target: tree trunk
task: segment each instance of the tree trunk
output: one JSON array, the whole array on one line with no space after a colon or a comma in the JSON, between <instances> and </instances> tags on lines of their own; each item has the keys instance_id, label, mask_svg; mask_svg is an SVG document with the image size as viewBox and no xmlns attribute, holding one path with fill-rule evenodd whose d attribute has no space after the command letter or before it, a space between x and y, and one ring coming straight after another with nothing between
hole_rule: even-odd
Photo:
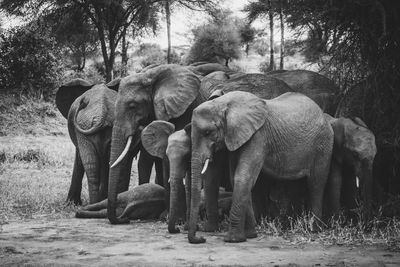
<instances>
[{"instance_id":1,"label":"tree trunk","mask_svg":"<svg viewBox=\"0 0 400 267\"><path fill-rule=\"evenodd\" d=\"M283 70L284 68L284 57L285 51L284 30L284 25L282 9L282 0L280 0L279 3L280 3L280 7L279 14L280 18L281 36L280 53L280 70Z\"/></svg>"},{"instance_id":2,"label":"tree trunk","mask_svg":"<svg viewBox=\"0 0 400 267\"><path fill-rule=\"evenodd\" d=\"M268 0L269 8L269 12L270 30L270 64L269 69L270 71L275 70L274 51L274 26L273 15L272 4L271 0Z\"/></svg>"},{"instance_id":3,"label":"tree trunk","mask_svg":"<svg viewBox=\"0 0 400 267\"><path fill-rule=\"evenodd\" d=\"M167 57L167 63L170 64L171 62L171 44L170 27L170 0L166 0L165 3L166 20L167 24L167 36L168 40Z\"/></svg>"},{"instance_id":4,"label":"tree trunk","mask_svg":"<svg viewBox=\"0 0 400 267\"><path fill-rule=\"evenodd\" d=\"M120 76L122 77L127 76L128 54L127 56L127 53L129 44L126 40L126 28L125 28L122 34L122 42L121 47L122 45L121 58L121 72Z\"/></svg>"}]
</instances>

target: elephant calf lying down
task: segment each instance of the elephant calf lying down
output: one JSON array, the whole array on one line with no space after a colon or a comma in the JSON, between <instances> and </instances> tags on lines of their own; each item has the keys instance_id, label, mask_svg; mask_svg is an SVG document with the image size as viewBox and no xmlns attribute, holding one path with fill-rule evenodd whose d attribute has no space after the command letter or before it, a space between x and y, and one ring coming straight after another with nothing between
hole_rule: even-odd
<instances>
[{"instance_id":1,"label":"elephant calf lying down","mask_svg":"<svg viewBox=\"0 0 400 267\"><path fill-rule=\"evenodd\" d=\"M147 183L137 186L130 190L118 194L117 201L117 215L121 218L128 218L132 220L139 219L158 219L163 211L165 210L165 190L161 185ZM107 218L107 209L108 199L103 200L103 201L83 207L76 212L76 218Z\"/></svg>"},{"instance_id":2,"label":"elephant calf lying down","mask_svg":"<svg viewBox=\"0 0 400 267\"><path fill-rule=\"evenodd\" d=\"M165 190L161 185L147 183L137 186L130 190L118 194L117 201L118 201L117 214L121 219L128 218L132 220L139 219L158 219L165 210ZM78 218L107 218L107 207L108 201L106 198L105 200L83 207L77 211L75 216ZM224 216L229 214L232 193L221 190L219 196L219 216L224 218ZM204 194L203 194L200 206L200 213L205 214Z\"/></svg>"}]
</instances>

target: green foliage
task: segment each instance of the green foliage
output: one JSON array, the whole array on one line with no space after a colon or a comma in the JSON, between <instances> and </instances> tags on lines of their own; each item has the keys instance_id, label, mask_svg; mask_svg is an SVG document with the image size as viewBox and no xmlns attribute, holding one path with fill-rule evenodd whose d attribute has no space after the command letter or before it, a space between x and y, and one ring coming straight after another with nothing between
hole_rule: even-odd
<instances>
[{"instance_id":1,"label":"green foliage","mask_svg":"<svg viewBox=\"0 0 400 267\"><path fill-rule=\"evenodd\" d=\"M54 39L41 32L29 27L20 27L1 34L0 39L0 87L2 92L15 91L21 94L26 94L49 99L59 81L62 69L62 64L57 54L57 50Z\"/></svg>"},{"instance_id":2,"label":"green foliage","mask_svg":"<svg viewBox=\"0 0 400 267\"><path fill-rule=\"evenodd\" d=\"M222 13L214 16L213 20L192 30L194 36L194 40L189 52L187 61L190 63L200 61L218 62L224 60L226 65L232 59L236 59L240 57L240 52L241 36L240 38L239 30L234 22L234 19L227 14L222 12Z\"/></svg>"}]
</instances>

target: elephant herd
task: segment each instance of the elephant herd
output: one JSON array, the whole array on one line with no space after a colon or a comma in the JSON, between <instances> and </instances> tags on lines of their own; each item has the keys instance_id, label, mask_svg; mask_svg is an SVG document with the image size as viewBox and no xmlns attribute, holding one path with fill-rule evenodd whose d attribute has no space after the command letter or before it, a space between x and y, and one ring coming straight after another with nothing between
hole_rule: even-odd
<instances>
[{"instance_id":1,"label":"elephant herd","mask_svg":"<svg viewBox=\"0 0 400 267\"><path fill-rule=\"evenodd\" d=\"M360 191L364 204L369 208L372 196L372 168L376 150L374 135L360 118L334 118L337 102L338 89L331 80L317 73L304 70L282 71L263 74L235 72L224 66L214 63L201 62L187 66L169 64L149 66L138 73L103 84L91 84L81 79L76 79L61 86L56 95L56 104L63 116L67 118L69 135L76 148L75 160L68 200L81 205L82 176L87 174L90 204L77 211L76 218L108 218L112 224L126 223L133 219L158 218L163 211L168 211L168 232L175 233L180 231L176 225L179 219L186 220L189 243L203 243L206 239L196 236L199 215L204 209L207 219L202 231L217 231L221 211L229 215L229 228L224 240L228 242L241 242L257 236L255 228L258 219L268 213L268 202L274 202L274 194L289 206L301 201L292 194L275 193L283 188L299 191L296 181L303 181L304 193L300 193L315 218L334 215L343 207L352 208ZM139 151L138 169L139 185L128 191L132 161ZM156 184L148 184L153 163L156 167Z\"/></svg>"}]
</instances>

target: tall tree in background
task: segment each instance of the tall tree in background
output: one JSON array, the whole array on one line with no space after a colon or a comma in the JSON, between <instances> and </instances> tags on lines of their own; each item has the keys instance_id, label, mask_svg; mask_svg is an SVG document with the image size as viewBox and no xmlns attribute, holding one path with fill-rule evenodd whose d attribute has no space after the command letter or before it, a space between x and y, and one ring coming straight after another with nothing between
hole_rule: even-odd
<instances>
[{"instance_id":1,"label":"tall tree in background","mask_svg":"<svg viewBox=\"0 0 400 267\"><path fill-rule=\"evenodd\" d=\"M93 24L97 31L104 62L106 75L106 81L110 81L113 77L114 66L116 49L127 29L130 25L134 24L140 27L145 27L149 19L154 12L155 4L163 0L137 0L133 1L123 0L104 0L100 1L82 0L63 0L55 1L45 0L41 1L27 0L21 0L17 1L9 0L3 0L0 7L10 13L17 15L30 15L35 17L42 16L48 12L55 12L56 10L79 6Z\"/></svg>"},{"instance_id":2,"label":"tall tree in background","mask_svg":"<svg viewBox=\"0 0 400 267\"><path fill-rule=\"evenodd\" d=\"M268 13L269 18L270 36L270 61L269 70L275 70L274 50L274 13L272 7L272 1L270 0L268 0L268 4L269 8Z\"/></svg>"},{"instance_id":3,"label":"tall tree in background","mask_svg":"<svg viewBox=\"0 0 400 267\"><path fill-rule=\"evenodd\" d=\"M274 50L274 19L275 9L277 5L276 0L259 0L255 2L252 2L245 6L244 10L247 14L247 17L251 22L261 17L268 16L269 21L270 39L270 61L268 69L269 71L275 69Z\"/></svg>"},{"instance_id":4,"label":"tall tree in background","mask_svg":"<svg viewBox=\"0 0 400 267\"><path fill-rule=\"evenodd\" d=\"M283 70L284 68L284 64L285 48L284 29L285 29L284 27L283 10L283 0L279 0L279 10L280 26L281 34L280 53L280 70Z\"/></svg>"}]
</instances>

